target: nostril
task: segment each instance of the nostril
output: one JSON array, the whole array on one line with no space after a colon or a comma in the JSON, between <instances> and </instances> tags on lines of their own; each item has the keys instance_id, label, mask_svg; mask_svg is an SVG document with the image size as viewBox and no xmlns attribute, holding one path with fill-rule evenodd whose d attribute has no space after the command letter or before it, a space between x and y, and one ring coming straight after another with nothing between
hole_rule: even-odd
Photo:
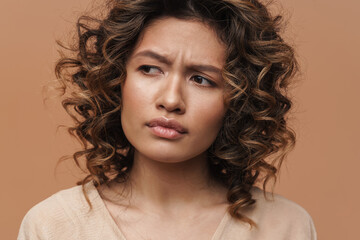
<instances>
[{"instance_id":1,"label":"nostril","mask_svg":"<svg viewBox=\"0 0 360 240\"><path fill-rule=\"evenodd\" d=\"M175 107L168 107L170 106L167 107L163 105L160 105L159 107L166 110L170 112L180 112L178 113L182 112L182 109L178 107L173 108Z\"/></svg>"},{"instance_id":2,"label":"nostril","mask_svg":"<svg viewBox=\"0 0 360 240\"><path fill-rule=\"evenodd\" d=\"M173 105L159 104L158 107L158 109L163 109L167 111L167 112L171 112L179 114L181 114L185 113L185 107L183 106L175 105L177 106Z\"/></svg>"},{"instance_id":3,"label":"nostril","mask_svg":"<svg viewBox=\"0 0 360 240\"><path fill-rule=\"evenodd\" d=\"M167 89L164 89L160 92L156 101L156 105L158 109L164 109L168 112L173 112L179 114L180 114L184 113L185 109L185 102L183 98L182 92L178 88L170 90L168 89L170 88L165 88Z\"/></svg>"}]
</instances>

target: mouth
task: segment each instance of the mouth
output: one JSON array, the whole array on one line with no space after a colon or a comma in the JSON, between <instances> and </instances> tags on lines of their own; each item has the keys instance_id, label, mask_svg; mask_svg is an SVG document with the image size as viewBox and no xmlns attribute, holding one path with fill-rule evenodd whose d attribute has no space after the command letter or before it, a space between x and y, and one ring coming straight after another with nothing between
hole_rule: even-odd
<instances>
[{"instance_id":1,"label":"mouth","mask_svg":"<svg viewBox=\"0 0 360 240\"><path fill-rule=\"evenodd\" d=\"M153 119L146 124L150 129L153 134L159 137L169 139L177 139L188 133L188 130L185 128L178 122L174 119L168 119L164 117L160 117L162 118L157 118Z\"/></svg>"}]
</instances>

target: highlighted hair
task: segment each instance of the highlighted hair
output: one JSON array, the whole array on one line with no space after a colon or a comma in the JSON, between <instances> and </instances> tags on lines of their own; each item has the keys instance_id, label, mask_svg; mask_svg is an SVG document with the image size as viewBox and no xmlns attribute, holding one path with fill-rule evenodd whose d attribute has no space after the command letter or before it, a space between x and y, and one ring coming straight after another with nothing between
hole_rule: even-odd
<instances>
[{"instance_id":1,"label":"highlighted hair","mask_svg":"<svg viewBox=\"0 0 360 240\"><path fill-rule=\"evenodd\" d=\"M126 182L132 167L134 149L125 137L120 120L122 103L121 96L121 84L126 78L126 62L132 52L143 29L156 19L168 17L201 21L213 28L222 42L227 46L226 59L223 75L226 87L226 101L229 107L224 119L224 123L215 141L208 150L208 162L213 177L228 188L227 198L230 204L229 211L232 216L253 225L257 224L240 212L255 203L249 190L257 183L262 183L264 190L269 180L274 179L286 155L295 143L295 135L288 126L286 116L291 107L291 102L286 93L290 82L297 70L297 64L292 47L283 40L279 33L280 16L273 17L264 5L255 0L110 0L107 5L108 13L103 19L86 16L80 17L77 24L78 35L77 44L72 50L75 56L62 56L56 66L56 75L62 85L63 93L70 92L63 100L63 106L74 120L76 125L68 129L70 133L80 139L83 145L83 150L74 153L73 157L78 166L80 158L85 159L88 176L79 183L83 185L92 180L96 186L107 183L114 178L119 181Z\"/></svg>"}]
</instances>

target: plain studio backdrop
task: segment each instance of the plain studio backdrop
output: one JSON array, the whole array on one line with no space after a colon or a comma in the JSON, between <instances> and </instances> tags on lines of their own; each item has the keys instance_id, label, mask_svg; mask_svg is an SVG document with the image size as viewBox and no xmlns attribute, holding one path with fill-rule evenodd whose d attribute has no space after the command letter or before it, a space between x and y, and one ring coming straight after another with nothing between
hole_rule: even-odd
<instances>
[{"instance_id":1,"label":"plain studio backdrop","mask_svg":"<svg viewBox=\"0 0 360 240\"><path fill-rule=\"evenodd\" d=\"M360 130L360 73L359 69L360 43L360 2L356 0L339 1L331 0L281 0L273 9L279 9L280 4L285 11L288 22L286 37L295 46L301 66L302 72L301 80L293 91L295 107L292 112L291 123L297 133L298 140L295 148L283 166L275 192L280 194L304 207L312 215L320 239L333 240L358 239L358 216L360 212L359 174L360 164L360 146L359 142ZM67 39L74 30L74 21L89 6L90 0L73 1L25 0L0 0L0 72L1 76L0 95L0 124L1 182L0 213L1 239L15 239L22 219L26 212L35 204L61 189L73 186L81 174L70 161L62 164L55 170L56 163L61 156L72 153L79 146L75 140L67 136L66 131L61 128L57 130L58 125L71 123L57 99L50 99L45 107L43 103L42 88L47 82L54 80L53 67L58 56L55 39Z\"/></svg>"}]
</instances>

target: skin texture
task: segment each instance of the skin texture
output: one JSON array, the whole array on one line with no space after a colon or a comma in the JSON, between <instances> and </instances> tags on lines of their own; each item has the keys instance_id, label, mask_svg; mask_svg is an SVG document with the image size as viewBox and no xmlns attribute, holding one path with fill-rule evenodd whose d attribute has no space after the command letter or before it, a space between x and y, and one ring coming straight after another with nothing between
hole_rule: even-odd
<instances>
[{"instance_id":1,"label":"skin texture","mask_svg":"<svg viewBox=\"0 0 360 240\"><path fill-rule=\"evenodd\" d=\"M109 211L127 239L139 239L146 237L153 239L194 239L210 239L224 215L227 208L226 189L211 181L206 160L206 151L215 139L221 126L227 108L224 102L224 88L222 83L221 70L225 61L225 47L218 39L214 31L206 25L198 21L182 20L171 18L163 18L155 21L145 29L134 51L127 62L127 77L122 87L123 104L121 121L126 137L135 148L133 167L130 174L130 184L123 186L119 183L112 183L108 186L100 188L100 192ZM177 120L188 132L177 139L166 139L154 135L146 124L151 120L160 117Z\"/></svg>"},{"instance_id":2,"label":"skin texture","mask_svg":"<svg viewBox=\"0 0 360 240\"><path fill-rule=\"evenodd\" d=\"M224 47L218 41L212 30L206 26L197 22L190 23L173 19L154 22L145 32L143 37L127 63L127 77L123 89L123 105L121 121L126 137L136 149L138 154L150 159L166 163L176 163L199 157L211 144L215 139L220 128L225 111L221 73L224 61ZM189 131L182 138L175 140L170 140L153 136L145 124L152 119L164 116L169 119L175 119ZM201 69L195 65L210 65L219 70L217 72ZM217 85L213 87L209 82L201 77L209 79ZM155 67L139 69L142 65L150 65ZM157 59L154 54L159 55L166 59Z\"/></svg>"}]
</instances>

